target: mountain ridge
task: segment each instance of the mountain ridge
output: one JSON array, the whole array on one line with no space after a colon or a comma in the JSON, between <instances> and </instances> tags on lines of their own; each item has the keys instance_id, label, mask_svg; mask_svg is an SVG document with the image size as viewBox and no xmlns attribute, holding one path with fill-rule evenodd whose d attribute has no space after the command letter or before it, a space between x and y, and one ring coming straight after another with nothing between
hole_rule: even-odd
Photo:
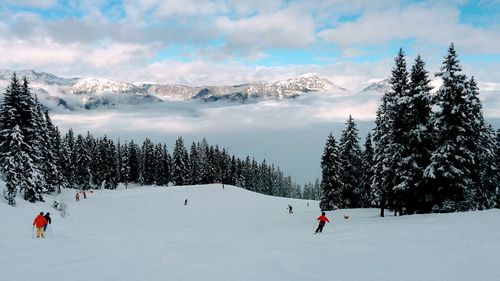
<instances>
[{"instance_id":1,"label":"mountain ridge","mask_svg":"<svg viewBox=\"0 0 500 281\"><path fill-rule=\"evenodd\" d=\"M194 100L206 102L223 101L244 103L256 101L260 99L282 99L293 98L311 93L324 91L342 93L352 93L348 90L338 86L328 79L315 73L308 73L287 79L271 82L256 81L234 85L210 86L190 86L179 84L167 84L143 82L135 83L119 81L96 77L78 78L80 77L66 78L60 77L52 74L31 69L18 70L0 69L0 85L7 86L14 72L20 77L26 77L30 83L30 87L49 108L60 107L71 110L80 109L92 109L103 106L114 106L124 104L135 104L170 101Z\"/></svg>"}]
</instances>

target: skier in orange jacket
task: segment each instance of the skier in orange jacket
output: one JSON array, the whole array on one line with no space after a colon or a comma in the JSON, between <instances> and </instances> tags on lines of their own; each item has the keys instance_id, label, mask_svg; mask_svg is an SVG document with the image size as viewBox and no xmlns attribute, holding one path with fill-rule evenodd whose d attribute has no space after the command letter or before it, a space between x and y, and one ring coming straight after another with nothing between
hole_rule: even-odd
<instances>
[{"instance_id":1,"label":"skier in orange jacket","mask_svg":"<svg viewBox=\"0 0 500 281\"><path fill-rule=\"evenodd\" d=\"M330 223L329 219L326 217L325 212L322 212L321 217L320 215L317 219L319 222L319 224L315 232L316 233L321 233L326 222Z\"/></svg>"},{"instance_id":2,"label":"skier in orange jacket","mask_svg":"<svg viewBox=\"0 0 500 281\"><path fill-rule=\"evenodd\" d=\"M40 213L34 220L33 225L34 228L36 225L37 230L36 231L36 238L39 238L41 234L42 239L43 238L45 238L45 234L43 229L44 227L47 223L47 221L43 215L45 213L41 212Z\"/></svg>"}]
</instances>

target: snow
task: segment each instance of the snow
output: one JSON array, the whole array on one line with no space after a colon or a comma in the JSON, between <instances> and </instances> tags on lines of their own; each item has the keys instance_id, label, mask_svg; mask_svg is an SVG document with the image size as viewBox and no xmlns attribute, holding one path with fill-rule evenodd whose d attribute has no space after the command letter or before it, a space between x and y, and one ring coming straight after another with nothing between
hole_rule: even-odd
<instances>
[{"instance_id":1,"label":"snow","mask_svg":"<svg viewBox=\"0 0 500 281\"><path fill-rule=\"evenodd\" d=\"M43 203L31 204L17 198L18 206L14 208L0 201L0 211L2 215L0 250L0 280L71 280L75 281L122 280L288 280L424 280L428 281L497 280L500 275L497 258L499 250L500 210L446 214L435 214L380 218L376 209L339 210L326 213L333 225L326 225L323 234L313 235L319 213L317 202L264 196L234 187L215 185L180 187L139 187L125 190L88 192L88 198L75 203L73 190L65 190L64 197L68 205L69 216L62 218L50 207L52 200ZM39 211L51 211L53 222L46 239L32 239L32 221ZM287 204L294 206L294 214L288 214ZM350 215L349 221L342 218L345 213ZM185 197L189 199L188 206L183 205Z\"/></svg>"}]
</instances>

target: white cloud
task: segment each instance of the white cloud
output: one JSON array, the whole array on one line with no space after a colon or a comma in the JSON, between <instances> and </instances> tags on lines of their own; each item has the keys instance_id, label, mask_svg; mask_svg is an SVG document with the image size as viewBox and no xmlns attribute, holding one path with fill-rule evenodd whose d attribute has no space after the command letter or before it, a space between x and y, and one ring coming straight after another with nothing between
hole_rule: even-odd
<instances>
[{"instance_id":1,"label":"white cloud","mask_svg":"<svg viewBox=\"0 0 500 281\"><path fill-rule=\"evenodd\" d=\"M223 34L227 37L225 44L227 48L234 51L247 52L259 51L268 48L296 48L307 47L316 42L314 31L315 27L314 20L307 14L302 13L298 10L294 9L284 9L275 13L265 14L259 14L252 17L232 20L228 17L221 17L215 20L215 27Z\"/></svg>"},{"instance_id":2,"label":"white cloud","mask_svg":"<svg viewBox=\"0 0 500 281\"><path fill-rule=\"evenodd\" d=\"M168 17L175 16L179 17L190 16L198 17L217 14L225 9L224 1L215 1L193 0L185 0L181 1L173 0L166 0L164 1L160 1L156 13L160 17Z\"/></svg>"},{"instance_id":3,"label":"white cloud","mask_svg":"<svg viewBox=\"0 0 500 281\"><path fill-rule=\"evenodd\" d=\"M48 8L52 7L57 4L57 0L3 0L4 3L23 7L44 8Z\"/></svg>"},{"instance_id":4,"label":"white cloud","mask_svg":"<svg viewBox=\"0 0 500 281\"><path fill-rule=\"evenodd\" d=\"M155 53L153 51L149 46L129 44L117 44L109 44L104 46L100 48L93 49L86 58L83 58L84 61L88 63L92 66L99 67L103 67L113 65L125 64L134 61L144 61Z\"/></svg>"},{"instance_id":5,"label":"white cloud","mask_svg":"<svg viewBox=\"0 0 500 281\"><path fill-rule=\"evenodd\" d=\"M450 42L454 42L469 53L494 54L498 53L497 47L500 43L500 32L478 28L468 25L459 23L459 13L457 9L441 5L429 5L419 4L400 9L394 8L375 11L369 11L353 22L340 23L337 27L320 32L319 36L326 40L344 47L374 45L386 43L396 40L415 39L420 45L433 44L447 46Z\"/></svg>"},{"instance_id":6,"label":"white cloud","mask_svg":"<svg viewBox=\"0 0 500 281\"><path fill-rule=\"evenodd\" d=\"M0 40L0 53L2 54L0 57L0 65L6 66L11 65L30 65L34 67L38 67L46 65L71 64L78 60L81 53L76 45L72 44L65 45L50 41L50 40L39 41L35 43L31 42L16 40L12 41Z\"/></svg>"}]
</instances>

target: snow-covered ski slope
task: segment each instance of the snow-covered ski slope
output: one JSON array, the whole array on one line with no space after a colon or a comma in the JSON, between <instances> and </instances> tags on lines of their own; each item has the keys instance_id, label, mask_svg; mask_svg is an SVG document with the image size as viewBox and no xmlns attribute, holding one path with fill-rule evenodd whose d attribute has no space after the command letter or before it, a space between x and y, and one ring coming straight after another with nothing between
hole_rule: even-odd
<instances>
[{"instance_id":1,"label":"snow-covered ski slope","mask_svg":"<svg viewBox=\"0 0 500 281\"><path fill-rule=\"evenodd\" d=\"M98 191L79 202L74 202L74 192L65 190L69 216L63 218L47 203L30 204L18 199L18 206L13 208L0 201L0 280L11 281L44 280L84 281L115 280L119 281L212 280L222 281L261 280L345 280L361 281L366 280L396 281L407 280L465 280L500 280L500 210L447 214L435 214L379 218L377 209L340 210L327 213L334 227L327 225L321 235L313 235L319 213L317 202L264 196L230 186L208 185L184 187L148 187L114 191ZM50 211L53 218L52 231L48 231L46 239L32 239L32 220L39 211ZM287 204L294 206L294 214L288 214ZM344 213L349 213L349 220L342 219ZM184 206L184 198L188 198L188 205Z\"/></svg>"}]
</instances>

